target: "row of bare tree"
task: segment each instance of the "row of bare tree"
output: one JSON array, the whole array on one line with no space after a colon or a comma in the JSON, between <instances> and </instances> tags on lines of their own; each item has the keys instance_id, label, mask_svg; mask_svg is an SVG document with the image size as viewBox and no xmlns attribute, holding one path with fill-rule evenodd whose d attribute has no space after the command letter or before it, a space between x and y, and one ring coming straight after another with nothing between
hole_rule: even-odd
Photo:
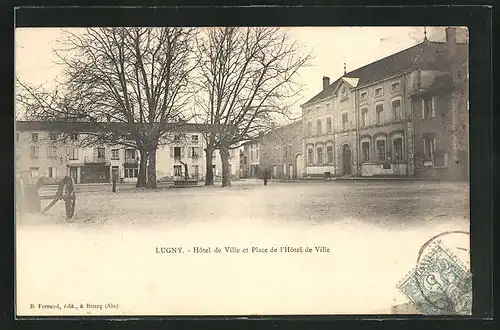
<instances>
[{"instance_id":1,"label":"row of bare tree","mask_svg":"<svg viewBox=\"0 0 500 330\"><path fill-rule=\"evenodd\" d=\"M25 119L30 120L63 122L70 132L72 123L88 123L95 127L80 141L80 145L111 144L135 148L141 153L137 187L156 188L156 151L162 145L168 143L178 128L188 122L204 124L205 152L207 168L205 185L213 185L212 154L219 150L222 161L222 186L230 186L229 150L239 148L241 144L267 131L283 118L290 115L286 102L301 90L301 86L296 80L298 70L310 63L311 54L302 54L300 45L291 39L287 30L275 27L230 27L196 28L173 27L159 28L90 28L76 32L65 31L61 49L54 51L64 72L55 89L48 91L42 86L31 86L17 77L17 101Z\"/></svg>"}]
</instances>

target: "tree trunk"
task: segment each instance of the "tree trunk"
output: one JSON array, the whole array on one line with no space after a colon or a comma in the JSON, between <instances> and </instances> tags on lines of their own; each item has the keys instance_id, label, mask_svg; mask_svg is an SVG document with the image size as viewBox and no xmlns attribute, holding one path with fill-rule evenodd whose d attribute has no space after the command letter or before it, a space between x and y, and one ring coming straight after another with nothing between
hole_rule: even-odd
<instances>
[{"instance_id":1,"label":"tree trunk","mask_svg":"<svg viewBox=\"0 0 500 330\"><path fill-rule=\"evenodd\" d=\"M205 149L206 159L206 170L205 181L205 185L214 185L214 180L213 182L214 177L212 160L213 154L213 149L208 147Z\"/></svg>"},{"instance_id":2,"label":"tree trunk","mask_svg":"<svg viewBox=\"0 0 500 330\"><path fill-rule=\"evenodd\" d=\"M148 152L148 163L147 184L147 188L151 189L155 189L157 188L156 167L156 148Z\"/></svg>"},{"instance_id":3,"label":"tree trunk","mask_svg":"<svg viewBox=\"0 0 500 330\"><path fill-rule=\"evenodd\" d=\"M219 150L220 152L221 159L222 165L222 187L232 186L231 185L231 175L230 171L229 154L229 150L226 146L221 146Z\"/></svg>"},{"instance_id":4,"label":"tree trunk","mask_svg":"<svg viewBox=\"0 0 500 330\"><path fill-rule=\"evenodd\" d=\"M146 151L144 150L139 150L140 156L139 168L137 181L136 185L137 189L139 187L146 187L146 181L147 183L146 176L146 161L148 156Z\"/></svg>"}]
</instances>

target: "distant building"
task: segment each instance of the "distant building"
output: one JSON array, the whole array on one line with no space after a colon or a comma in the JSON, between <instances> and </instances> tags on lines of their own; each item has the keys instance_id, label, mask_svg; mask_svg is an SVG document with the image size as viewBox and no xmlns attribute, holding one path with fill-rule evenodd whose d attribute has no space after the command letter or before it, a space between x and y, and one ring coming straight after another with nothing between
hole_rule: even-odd
<instances>
[{"instance_id":1,"label":"distant building","mask_svg":"<svg viewBox=\"0 0 500 330\"><path fill-rule=\"evenodd\" d=\"M112 173L116 173L122 182L136 182L138 175L140 160L140 151L130 148L105 144L80 147L79 141L95 127L85 123L74 123L70 126L64 123L17 121L16 126L15 164L17 172L27 172L35 179L42 177L58 180L67 175L71 176L76 183L88 183L111 182ZM203 180L206 172L206 160L204 150L206 143L203 137L204 125L186 124L173 133L169 143L157 149L156 160L157 179L171 180L184 178L185 169L184 164L188 165L188 173L190 178ZM239 152L231 151L229 156L231 172L234 177L239 176ZM222 166L219 152L215 150L213 158L213 167L216 178L221 176Z\"/></svg>"},{"instance_id":2,"label":"distant building","mask_svg":"<svg viewBox=\"0 0 500 330\"><path fill-rule=\"evenodd\" d=\"M302 177L303 172L302 149L302 122L299 121L294 123L281 127L275 129L260 138L260 159L261 169L267 169L271 178L288 179Z\"/></svg>"},{"instance_id":3,"label":"distant building","mask_svg":"<svg viewBox=\"0 0 500 330\"><path fill-rule=\"evenodd\" d=\"M259 154L261 146L260 143L260 138L258 138L245 143L243 147L244 167L242 173L242 177L247 178L261 178L261 169L260 154Z\"/></svg>"},{"instance_id":4,"label":"distant building","mask_svg":"<svg viewBox=\"0 0 500 330\"><path fill-rule=\"evenodd\" d=\"M443 159L452 153L462 165L468 157L468 136L467 129L461 126L468 126L467 93L467 44L456 42L456 28L447 28L447 43L425 40L419 44L345 74L332 83L328 77L323 77L323 90L302 106L304 135L303 146L305 176L322 175L327 171L337 176L412 176L421 173L421 167L447 167ZM437 97L427 99L432 94L443 93L443 83L448 86L446 90L449 96L444 96L440 102ZM461 76L460 82L454 78L452 84L449 77ZM443 116L437 117L439 108ZM420 113L427 118L419 119ZM420 153L424 155L424 159L419 158ZM457 132L460 125L462 133Z\"/></svg>"}]
</instances>

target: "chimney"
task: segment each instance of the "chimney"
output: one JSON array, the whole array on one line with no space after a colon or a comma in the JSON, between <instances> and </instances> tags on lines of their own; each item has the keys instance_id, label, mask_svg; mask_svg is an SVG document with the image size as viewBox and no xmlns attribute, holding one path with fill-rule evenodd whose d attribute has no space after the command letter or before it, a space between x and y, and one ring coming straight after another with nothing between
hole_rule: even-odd
<instances>
[{"instance_id":1,"label":"chimney","mask_svg":"<svg viewBox=\"0 0 500 330\"><path fill-rule=\"evenodd\" d=\"M455 55L456 45L456 28L454 27L447 27L445 31L446 31L446 43L449 57Z\"/></svg>"},{"instance_id":2,"label":"chimney","mask_svg":"<svg viewBox=\"0 0 500 330\"><path fill-rule=\"evenodd\" d=\"M323 78L323 90L325 90L329 87L330 83L330 78L325 76Z\"/></svg>"},{"instance_id":3,"label":"chimney","mask_svg":"<svg viewBox=\"0 0 500 330\"><path fill-rule=\"evenodd\" d=\"M449 68L452 74L452 78L455 83L458 77L457 74L459 74L460 69L459 66L459 60L457 52L456 33L456 27L446 27L446 45L447 57L449 65Z\"/></svg>"}]
</instances>

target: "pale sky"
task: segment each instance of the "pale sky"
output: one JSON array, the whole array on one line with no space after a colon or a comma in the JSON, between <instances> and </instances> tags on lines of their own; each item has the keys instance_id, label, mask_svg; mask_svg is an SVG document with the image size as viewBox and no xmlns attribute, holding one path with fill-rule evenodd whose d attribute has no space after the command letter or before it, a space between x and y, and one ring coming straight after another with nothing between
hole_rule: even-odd
<instances>
[{"instance_id":1,"label":"pale sky","mask_svg":"<svg viewBox=\"0 0 500 330\"><path fill-rule=\"evenodd\" d=\"M300 115L300 106L322 90L322 76L328 76L332 82L342 75L344 70L344 61L348 72L421 42L424 37L424 27L290 27L289 30L293 39L303 45L304 53L313 52L314 58L311 66L301 69L298 77L305 88L293 109L294 114ZM15 34L15 66L16 74L21 80L30 84L39 85L44 84L47 90L54 86L54 81L61 72L61 67L54 63L53 49L58 47L57 40L62 37L62 28L17 28ZM432 27L427 29L427 36L429 40L444 41L445 35L444 28ZM66 28L66 30L79 30Z\"/></svg>"}]
</instances>

